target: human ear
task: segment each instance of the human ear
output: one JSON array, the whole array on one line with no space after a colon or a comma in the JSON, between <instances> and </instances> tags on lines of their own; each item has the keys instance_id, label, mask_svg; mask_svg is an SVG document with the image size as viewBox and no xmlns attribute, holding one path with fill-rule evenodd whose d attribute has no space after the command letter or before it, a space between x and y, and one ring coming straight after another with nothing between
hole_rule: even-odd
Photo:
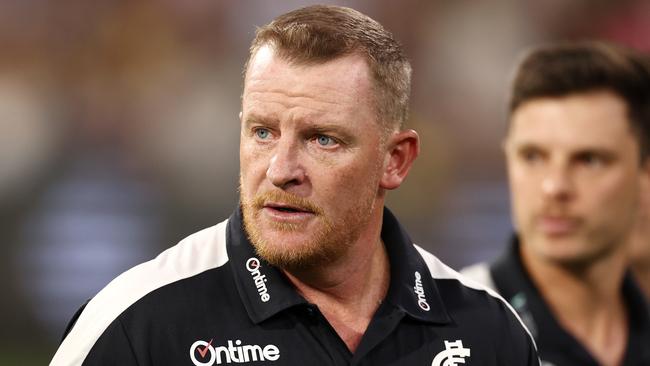
<instances>
[{"instance_id":1,"label":"human ear","mask_svg":"<svg viewBox=\"0 0 650 366\"><path fill-rule=\"evenodd\" d=\"M387 158L380 183L381 188L390 190L398 188L402 183L406 177L413 163L419 154L420 147L419 144L419 137L416 131L412 130L404 130L391 135L387 144L388 148L387 154Z\"/></svg>"}]
</instances>

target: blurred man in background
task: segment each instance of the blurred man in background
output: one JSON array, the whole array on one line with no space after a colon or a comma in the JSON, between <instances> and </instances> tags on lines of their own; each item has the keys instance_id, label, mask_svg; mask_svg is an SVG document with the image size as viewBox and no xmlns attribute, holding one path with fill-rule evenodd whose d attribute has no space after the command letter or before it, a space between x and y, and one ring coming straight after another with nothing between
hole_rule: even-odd
<instances>
[{"instance_id":1,"label":"blurred man in background","mask_svg":"<svg viewBox=\"0 0 650 366\"><path fill-rule=\"evenodd\" d=\"M650 137L650 71L643 57L630 50L609 44L585 42L553 45L535 49L527 55L519 66L513 83L509 109L509 128L504 143L511 192L512 214L516 233L504 256L490 265L482 264L465 269L464 273L494 288L512 304L534 334L543 364L560 366L591 365L650 365L650 324L644 298L628 272L628 239L634 223L642 187L649 185L650 175L649 143Z\"/></svg>"},{"instance_id":2,"label":"blurred man in background","mask_svg":"<svg viewBox=\"0 0 650 366\"><path fill-rule=\"evenodd\" d=\"M482 289L468 286L459 275L413 243L384 203L387 191L400 187L419 152L419 135L403 126L408 114L411 68L400 46L380 24L353 9L330 6L315 6L286 13L257 31L246 68L242 99L240 149L240 205L228 220L191 236L153 260L133 268L114 280L78 313L51 364L167 365L176 364L213 365L227 363L263 362L276 365L445 365L468 362L486 365L535 365L539 363L532 339L506 303Z\"/></svg>"}]
</instances>

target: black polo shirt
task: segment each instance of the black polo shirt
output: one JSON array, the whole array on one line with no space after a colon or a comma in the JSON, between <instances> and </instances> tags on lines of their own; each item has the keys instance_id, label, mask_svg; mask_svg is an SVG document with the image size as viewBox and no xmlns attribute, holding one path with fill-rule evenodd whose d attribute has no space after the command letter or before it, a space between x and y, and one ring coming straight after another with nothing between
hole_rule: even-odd
<instances>
[{"instance_id":1,"label":"black polo shirt","mask_svg":"<svg viewBox=\"0 0 650 366\"><path fill-rule=\"evenodd\" d=\"M392 266L388 293L370 323L356 351L352 354L315 305L302 298L281 272L257 257L242 228L241 214L238 209L228 220L190 236L151 261L137 266L118 277L89 302L60 346L51 365L223 365L227 364L276 365L418 365L426 366L457 365L539 365L532 339L505 302L477 285L471 285L433 256L413 244L392 214L385 209L382 236Z\"/></svg>"},{"instance_id":2,"label":"black polo shirt","mask_svg":"<svg viewBox=\"0 0 650 366\"><path fill-rule=\"evenodd\" d=\"M512 305L534 336L536 341L543 366L599 366L597 362L585 347L559 324L524 268L519 253L519 242L515 236L502 257L490 265L484 264L463 270L462 273L467 275L496 289ZM629 272L624 279L622 290L627 307L629 319L629 331L627 348L622 366L650 366L650 323L648 310L644 297L634 282Z\"/></svg>"}]
</instances>

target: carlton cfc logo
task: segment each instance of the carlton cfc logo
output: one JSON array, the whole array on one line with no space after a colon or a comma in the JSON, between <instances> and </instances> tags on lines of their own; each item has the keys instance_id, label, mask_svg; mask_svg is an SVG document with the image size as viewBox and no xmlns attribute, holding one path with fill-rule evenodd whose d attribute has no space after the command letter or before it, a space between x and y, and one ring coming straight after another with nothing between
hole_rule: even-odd
<instances>
[{"instance_id":1,"label":"carlton cfc logo","mask_svg":"<svg viewBox=\"0 0 650 366\"><path fill-rule=\"evenodd\" d=\"M445 345L445 349L436 355L433 360L431 366L457 366L460 364L465 364L465 358L470 357L471 352L469 348L465 348L462 343L462 340L457 340L455 341L444 341Z\"/></svg>"}]
</instances>

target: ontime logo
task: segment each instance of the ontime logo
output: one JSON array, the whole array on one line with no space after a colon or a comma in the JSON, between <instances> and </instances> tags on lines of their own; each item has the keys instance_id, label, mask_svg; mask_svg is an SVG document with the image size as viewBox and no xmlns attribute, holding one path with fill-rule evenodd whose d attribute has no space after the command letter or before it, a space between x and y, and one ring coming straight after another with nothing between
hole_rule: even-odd
<instances>
[{"instance_id":1,"label":"ontime logo","mask_svg":"<svg viewBox=\"0 0 650 366\"><path fill-rule=\"evenodd\" d=\"M422 278L420 273L416 271L414 274L415 276L415 282L414 291L418 298L418 304L423 310L428 311L430 310L430 306L427 301L426 298L422 282Z\"/></svg>"},{"instance_id":2,"label":"ontime logo","mask_svg":"<svg viewBox=\"0 0 650 366\"><path fill-rule=\"evenodd\" d=\"M262 302L269 302L270 298L266 284L267 280L265 275L261 274L260 270L261 264L258 258L251 257L247 260L245 265L247 270L251 273L252 276L259 295Z\"/></svg>"},{"instance_id":3,"label":"ontime logo","mask_svg":"<svg viewBox=\"0 0 650 366\"><path fill-rule=\"evenodd\" d=\"M194 365L199 366L209 366L225 364L264 361L277 361L280 357L280 351L278 347L272 344L267 345L263 347L259 345L242 345L242 340L228 340L227 345L221 346L212 346L213 338L208 342L199 339L193 343L190 348L190 358Z\"/></svg>"}]
</instances>

